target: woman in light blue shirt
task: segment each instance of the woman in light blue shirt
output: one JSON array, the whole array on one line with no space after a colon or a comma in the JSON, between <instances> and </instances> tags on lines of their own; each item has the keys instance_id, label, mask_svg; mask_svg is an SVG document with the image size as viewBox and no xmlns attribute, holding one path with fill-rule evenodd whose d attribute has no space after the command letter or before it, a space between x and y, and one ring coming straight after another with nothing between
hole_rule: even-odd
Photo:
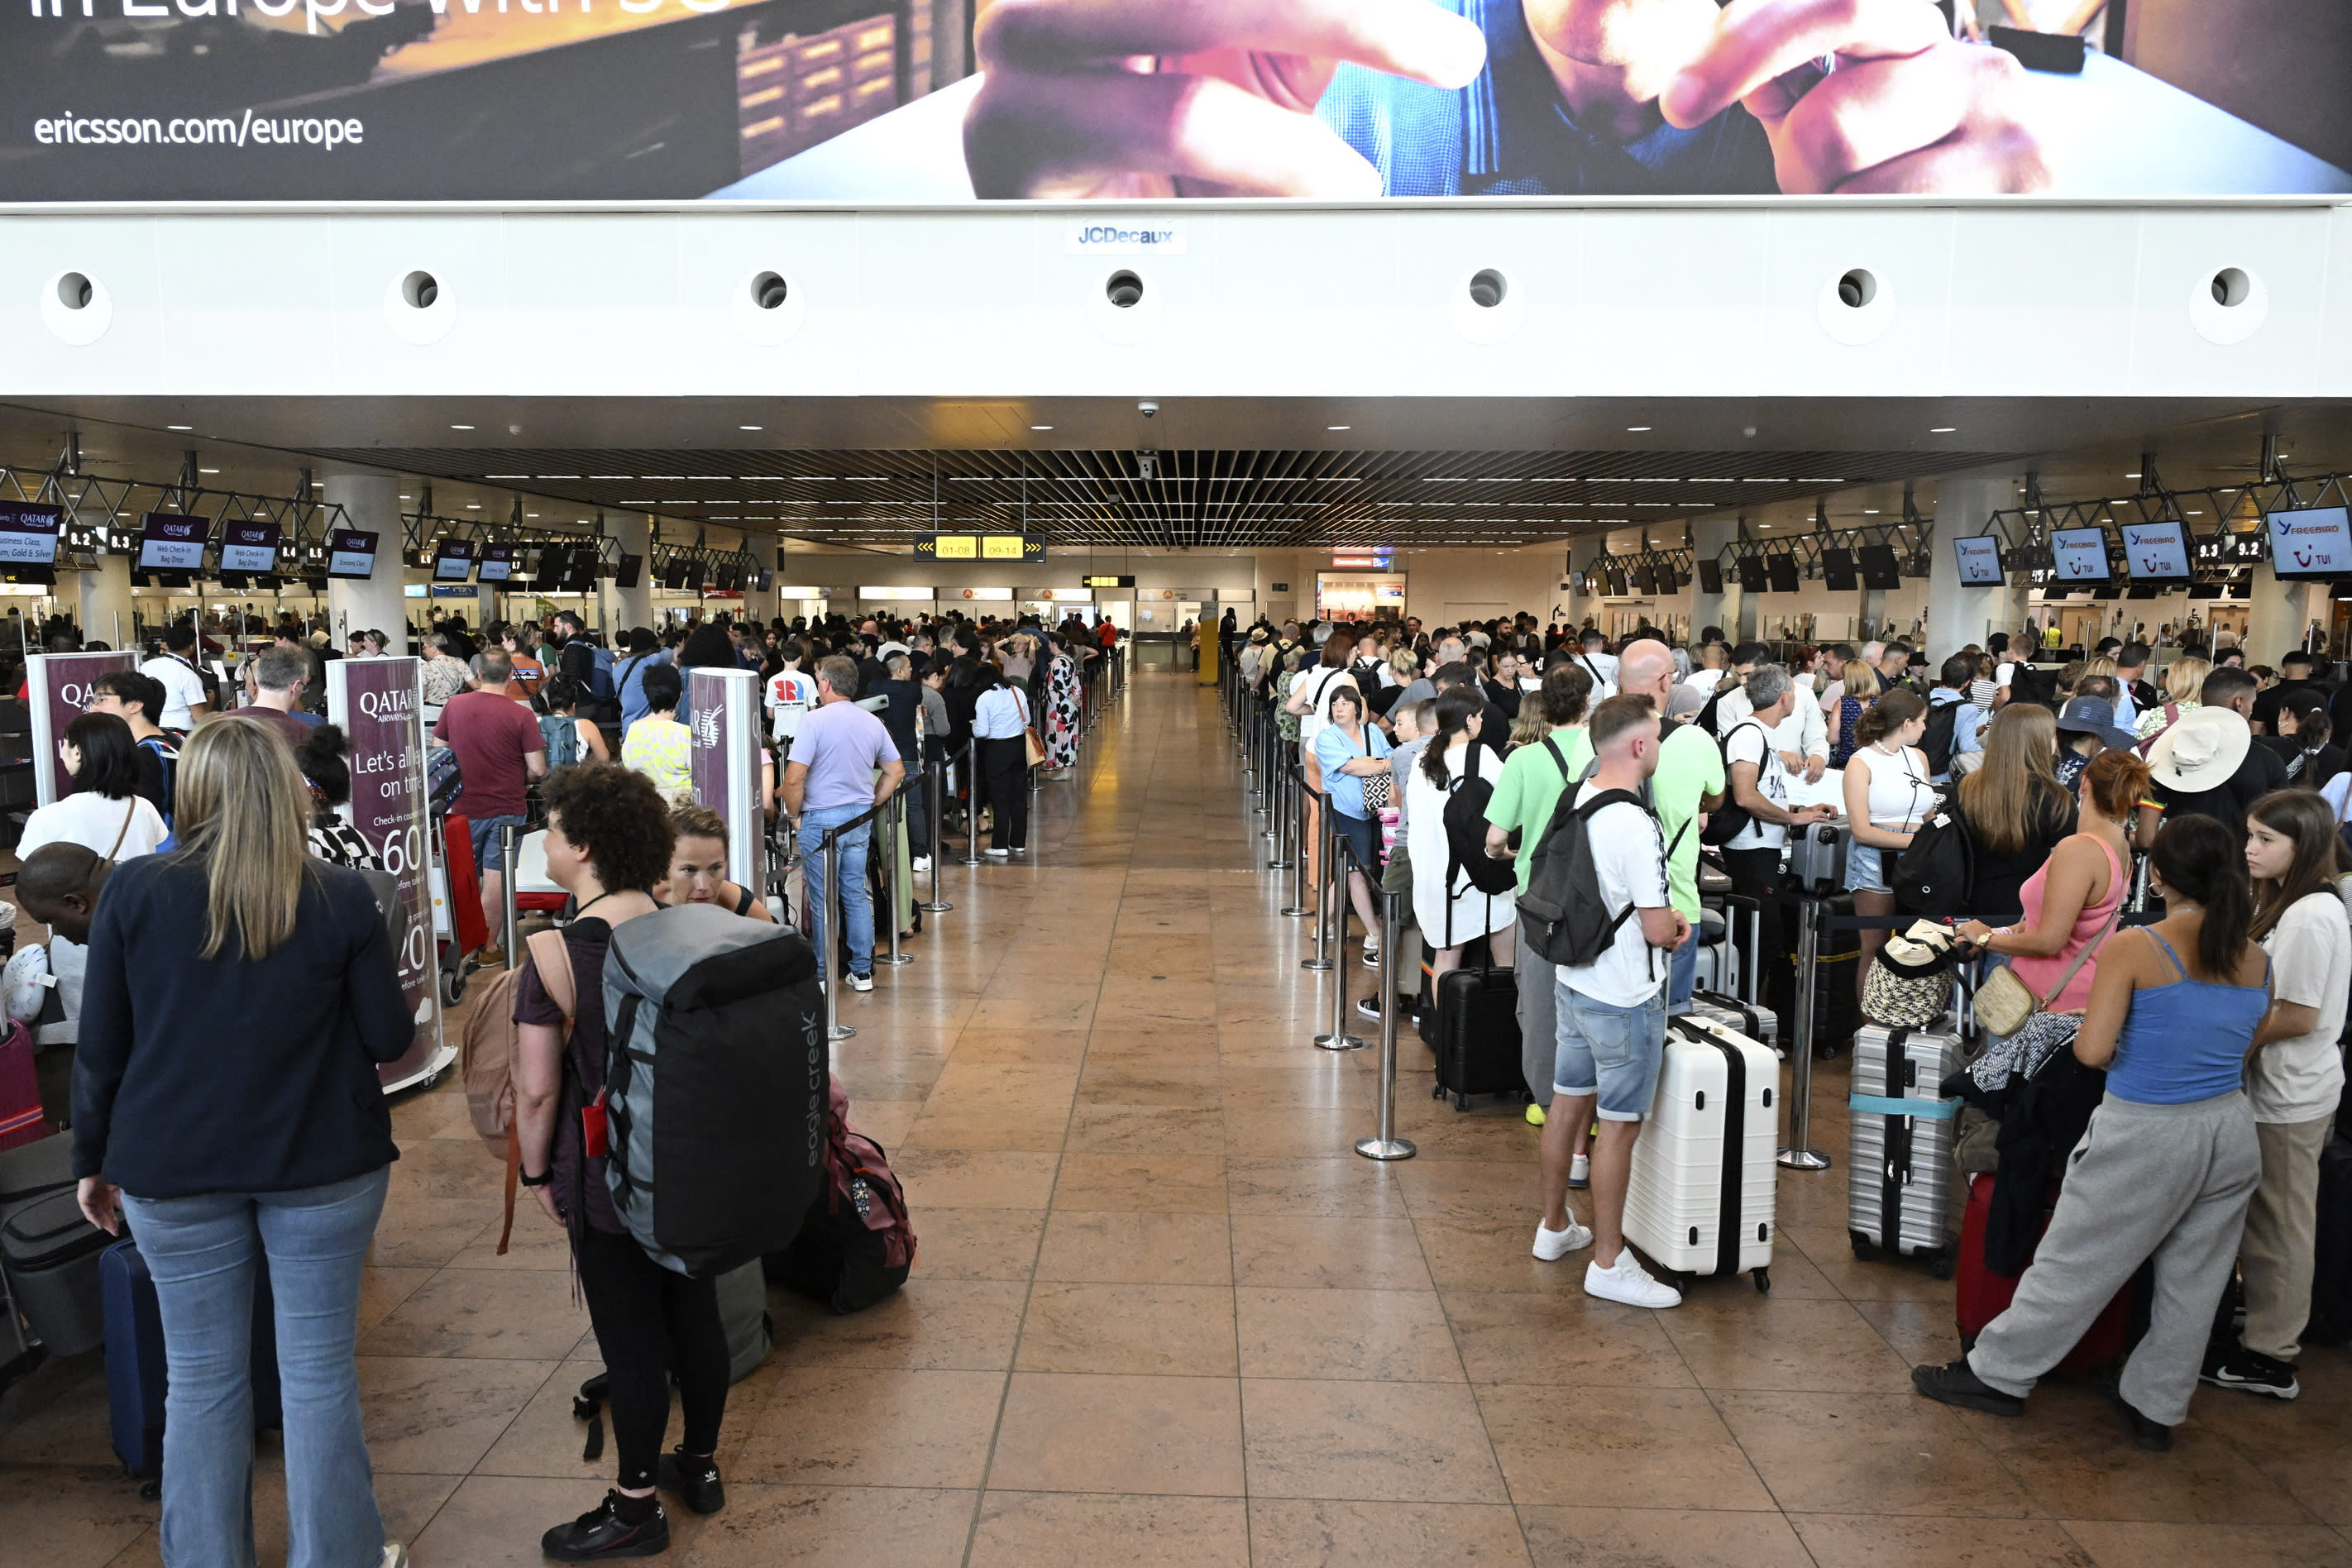
<instances>
[{"instance_id":1,"label":"woman in light blue shirt","mask_svg":"<svg viewBox=\"0 0 2352 1568\"><path fill-rule=\"evenodd\" d=\"M978 773L993 818L991 847L984 852L988 858L1001 859L1026 851L1028 763L1024 733L1032 721L1025 691L984 663L980 667L983 689L975 704L972 723Z\"/></svg>"},{"instance_id":2,"label":"woman in light blue shirt","mask_svg":"<svg viewBox=\"0 0 2352 1568\"><path fill-rule=\"evenodd\" d=\"M1354 687L1335 684L1329 693L1329 719L1316 734L1313 747L1339 837L1350 847L1359 865L1375 873L1381 868L1380 836L1364 795L1363 781L1367 776L1389 774L1390 741L1377 727L1367 725L1365 700ZM1380 931L1368 879L1363 871L1349 871L1349 893L1368 933Z\"/></svg>"}]
</instances>

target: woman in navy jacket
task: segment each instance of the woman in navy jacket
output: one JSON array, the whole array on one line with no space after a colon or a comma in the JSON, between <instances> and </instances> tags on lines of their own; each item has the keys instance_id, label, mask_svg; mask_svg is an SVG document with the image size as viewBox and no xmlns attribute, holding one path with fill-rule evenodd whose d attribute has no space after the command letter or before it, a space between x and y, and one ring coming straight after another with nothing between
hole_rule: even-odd
<instances>
[{"instance_id":1,"label":"woman in navy jacket","mask_svg":"<svg viewBox=\"0 0 2352 1568\"><path fill-rule=\"evenodd\" d=\"M290 1568L400 1567L405 1548L385 1541L362 1432L354 1347L362 1264L383 1207L394 1146L375 1066L403 1055L415 1032L386 924L364 878L308 856L309 794L284 739L257 721L225 716L198 728L178 768L177 850L134 859L111 874L93 921L74 1095L74 1163L84 1214L110 1232L127 1217L158 1292L168 1371L161 1545L167 1564L252 1563L250 1351L257 1275L266 1263L272 1290L284 1409Z\"/></svg>"}]
</instances>

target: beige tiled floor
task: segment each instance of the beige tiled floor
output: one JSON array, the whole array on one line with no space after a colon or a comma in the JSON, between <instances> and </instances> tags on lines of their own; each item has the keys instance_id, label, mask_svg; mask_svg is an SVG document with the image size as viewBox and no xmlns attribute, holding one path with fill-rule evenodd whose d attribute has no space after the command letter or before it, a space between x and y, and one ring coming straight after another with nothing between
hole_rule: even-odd
<instances>
[{"instance_id":1,"label":"beige tiled floor","mask_svg":"<svg viewBox=\"0 0 2352 1568\"><path fill-rule=\"evenodd\" d=\"M1334 1058L1308 1047L1328 994L1298 964L1307 922L1285 919L1210 695L1149 671L1090 745L1081 781L1045 786L1032 863L947 868L945 912L870 995L844 998L857 1034L837 1054L856 1120L889 1146L913 1201L922 1253L902 1297L840 1321L779 1296L776 1352L733 1395L722 1449L731 1501L718 1517L678 1520L675 1557L704 1568L831 1562L900 1565L1450 1563L1736 1565L2352 1564L2352 1367L2341 1351L2312 1352L2302 1401L2289 1407L2206 1391L2169 1456L2131 1448L2091 1385L2052 1384L2020 1422L1958 1414L1909 1393L1906 1366L1953 1353L1949 1287L1913 1265L1855 1262L1844 1237L1843 1069L1823 1070L1814 1142L1840 1157L1830 1173L1783 1177L1773 1293L1708 1282L1677 1312L1649 1315L1583 1299L1580 1264L1532 1260L1533 1133L1508 1107L1460 1114L1426 1098L1428 1055L1408 1037L1399 1116L1422 1156L1384 1168L1349 1152L1370 1126L1370 1052ZM493 1256L499 1173L450 1085L395 1109L403 1149L363 1308L362 1373L383 1506L423 1568L536 1563L540 1531L595 1500L606 1467L583 1464L569 1394L596 1363L554 1234L528 1221L508 1258ZM98 1368L53 1365L0 1407L0 1560L58 1568L155 1561L154 1512L110 1462ZM273 1441L260 1483L265 1563L284 1556Z\"/></svg>"}]
</instances>

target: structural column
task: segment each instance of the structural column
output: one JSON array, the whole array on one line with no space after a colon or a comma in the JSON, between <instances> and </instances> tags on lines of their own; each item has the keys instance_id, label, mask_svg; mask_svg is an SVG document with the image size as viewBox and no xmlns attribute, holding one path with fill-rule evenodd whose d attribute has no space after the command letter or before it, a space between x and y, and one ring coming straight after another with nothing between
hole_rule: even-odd
<instances>
[{"instance_id":1,"label":"structural column","mask_svg":"<svg viewBox=\"0 0 2352 1568\"><path fill-rule=\"evenodd\" d=\"M2252 576L2246 649L2248 662L2276 666L2286 652L2305 645L2313 622L2318 619L2324 630L2328 613L2327 587L2323 584L2279 581L2268 561L2256 565Z\"/></svg>"},{"instance_id":2,"label":"structural column","mask_svg":"<svg viewBox=\"0 0 2352 1568\"><path fill-rule=\"evenodd\" d=\"M1993 511L2014 504L2011 478L2004 474L1972 474L1947 478L1939 485L1931 555L1927 622L1928 656L1932 666L1970 642L1982 646L1991 631L2015 630L2024 624L2029 588L2000 584L1978 587L1961 583L1953 540L1989 531Z\"/></svg>"},{"instance_id":3,"label":"structural column","mask_svg":"<svg viewBox=\"0 0 2352 1568\"><path fill-rule=\"evenodd\" d=\"M411 617L404 594L405 538L400 511L397 477L330 474L325 480L324 500L343 509L343 526L377 534L373 573L369 579L330 579L328 606L334 646L342 649L354 631L381 630L388 635L387 651L397 656L407 651L403 627Z\"/></svg>"},{"instance_id":4,"label":"structural column","mask_svg":"<svg viewBox=\"0 0 2352 1568\"><path fill-rule=\"evenodd\" d=\"M1709 517L1692 522L1689 530L1695 570L1691 594L1691 641L1695 646L1706 626L1721 626L1735 643L1738 639L1733 630L1738 616L1740 592L1736 576L1726 571L1721 592L1708 595L1697 581L1696 563L1716 560L1721 551L1738 538L1738 523L1736 517Z\"/></svg>"},{"instance_id":5,"label":"structural column","mask_svg":"<svg viewBox=\"0 0 2352 1568\"><path fill-rule=\"evenodd\" d=\"M77 616L84 639L104 641L117 650L131 646L134 640L133 603L130 576L131 558L125 555L100 554L94 569L79 574Z\"/></svg>"},{"instance_id":6,"label":"structural column","mask_svg":"<svg viewBox=\"0 0 2352 1568\"><path fill-rule=\"evenodd\" d=\"M653 563L651 559L649 521L643 515L624 513L606 517L607 534L615 541L621 553L640 556L642 564L637 584L631 588L612 588L613 616L605 629L609 637L613 632L653 624Z\"/></svg>"}]
</instances>

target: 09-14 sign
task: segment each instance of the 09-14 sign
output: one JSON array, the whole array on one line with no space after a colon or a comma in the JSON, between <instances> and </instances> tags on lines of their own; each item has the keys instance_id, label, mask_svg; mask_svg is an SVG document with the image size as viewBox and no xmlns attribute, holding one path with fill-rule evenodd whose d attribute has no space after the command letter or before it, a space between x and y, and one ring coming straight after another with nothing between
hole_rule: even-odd
<instances>
[{"instance_id":1,"label":"09-14 sign","mask_svg":"<svg viewBox=\"0 0 2352 1568\"><path fill-rule=\"evenodd\" d=\"M916 558L946 561L1014 562L1041 562L1046 559L1046 539L1043 534L939 534L917 535L912 551Z\"/></svg>"}]
</instances>

